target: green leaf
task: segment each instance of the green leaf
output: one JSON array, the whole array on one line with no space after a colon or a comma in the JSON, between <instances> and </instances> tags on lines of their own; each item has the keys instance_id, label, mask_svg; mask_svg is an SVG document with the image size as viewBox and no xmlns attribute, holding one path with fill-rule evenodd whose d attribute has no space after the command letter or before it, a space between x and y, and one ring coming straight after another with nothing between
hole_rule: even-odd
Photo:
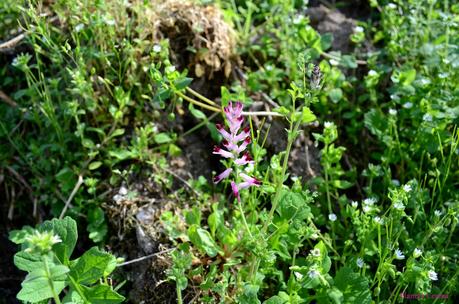
<instances>
[{"instance_id":1,"label":"green leaf","mask_svg":"<svg viewBox=\"0 0 459 304\"><path fill-rule=\"evenodd\" d=\"M343 93L341 89L339 88L333 88L335 89L331 89L328 93L328 97L329 96L333 103L337 103L342 99Z\"/></svg>"},{"instance_id":2,"label":"green leaf","mask_svg":"<svg viewBox=\"0 0 459 304\"><path fill-rule=\"evenodd\" d=\"M9 232L9 240L16 244L21 244L25 242L27 236L33 234L34 230L32 227L28 226L24 226L21 230L13 230Z\"/></svg>"},{"instance_id":3,"label":"green leaf","mask_svg":"<svg viewBox=\"0 0 459 304\"><path fill-rule=\"evenodd\" d=\"M347 304L359 303L366 304L370 304L372 300L371 297L370 289L368 285L368 280L364 277L360 276L360 274L353 272L351 268L347 267L342 267L338 272L334 280L335 281L335 285L343 294L344 300L340 303Z\"/></svg>"},{"instance_id":4,"label":"green leaf","mask_svg":"<svg viewBox=\"0 0 459 304\"><path fill-rule=\"evenodd\" d=\"M193 80L192 78L184 77L182 78L177 79L174 81L174 85L177 90L182 90L186 88L192 81Z\"/></svg>"},{"instance_id":5,"label":"green leaf","mask_svg":"<svg viewBox=\"0 0 459 304\"><path fill-rule=\"evenodd\" d=\"M347 68L351 68L352 69L357 68L357 63L355 57L350 55L343 55L341 58L340 63L343 67Z\"/></svg>"},{"instance_id":6,"label":"green leaf","mask_svg":"<svg viewBox=\"0 0 459 304\"><path fill-rule=\"evenodd\" d=\"M76 221L67 216L63 219L54 219L50 221L45 221L39 228L40 231L52 231L59 236L62 242L53 245L53 249L56 255L61 262L66 266L75 247L78 237L77 226Z\"/></svg>"},{"instance_id":7,"label":"green leaf","mask_svg":"<svg viewBox=\"0 0 459 304\"><path fill-rule=\"evenodd\" d=\"M192 243L196 246L201 250L205 252L211 257L216 256L221 250L212 237L209 232L201 228L196 225L192 225L188 230L188 235Z\"/></svg>"},{"instance_id":8,"label":"green leaf","mask_svg":"<svg viewBox=\"0 0 459 304\"><path fill-rule=\"evenodd\" d=\"M40 254L36 253L31 253L24 251L20 251L14 255L14 262L15 266L24 271L30 272L43 266L42 258L41 258Z\"/></svg>"},{"instance_id":9,"label":"green leaf","mask_svg":"<svg viewBox=\"0 0 459 304\"><path fill-rule=\"evenodd\" d=\"M22 288L17 295L18 300L34 303L54 297L53 296L53 291L48 281L51 280L53 284L54 292L58 295L66 286L66 280L69 269L63 265L55 265L51 264L49 268L49 278L43 266L29 273L21 284Z\"/></svg>"},{"instance_id":10,"label":"green leaf","mask_svg":"<svg viewBox=\"0 0 459 304\"><path fill-rule=\"evenodd\" d=\"M221 103L223 107L227 106L228 105L230 100L231 100L231 95L227 88L223 86L221 88Z\"/></svg>"},{"instance_id":11,"label":"green leaf","mask_svg":"<svg viewBox=\"0 0 459 304\"><path fill-rule=\"evenodd\" d=\"M155 135L154 136L154 141L158 144L164 144L172 141L171 137L166 133L159 133Z\"/></svg>"},{"instance_id":12,"label":"green leaf","mask_svg":"<svg viewBox=\"0 0 459 304\"><path fill-rule=\"evenodd\" d=\"M109 156L113 157L121 161L124 160L132 158L136 157L135 156L135 154L131 151L122 149L118 149L116 150L111 150L108 152Z\"/></svg>"},{"instance_id":13,"label":"green leaf","mask_svg":"<svg viewBox=\"0 0 459 304\"><path fill-rule=\"evenodd\" d=\"M321 45L321 49L324 51L325 51L331 47L333 40L333 35L330 33L324 33L326 34L321 35L320 41Z\"/></svg>"},{"instance_id":14,"label":"green leaf","mask_svg":"<svg viewBox=\"0 0 459 304\"><path fill-rule=\"evenodd\" d=\"M302 112L301 119L302 123L309 123L315 121L317 118L314 114L309 108L310 107L304 106L302 110Z\"/></svg>"},{"instance_id":15,"label":"green leaf","mask_svg":"<svg viewBox=\"0 0 459 304\"><path fill-rule=\"evenodd\" d=\"M98 161L90 163L88 167L90 171L91 170L94 170L99 168L102 164L102 162L101 161Z\"/></svg>"},{"instance_id":16,"label":"green leaf","mask_svg":"<svg viewBox=\"0 0 459 304\"><path fill-rule=\"evenodd\" d=\"M274 296L263 302L263 304L286 304L290 303L290 296L286 293L281 291L278 295Z\"/></svg>"},{"instance_id":17,"label":"green leaf","mask_svg":"<svg viewBox=\"0 0 459 304\"><path fill-rule=\"evenodd\" d=\"M207 116L201 111L195 108L194 107L190 102L188 108L191 114L198 119L204 120L207 119Z\"/></svg>"},{"instance_id":18,"label":"green leaf","mask_svg":"<svg viewBox=\"0 0 459 304\"><path fill-rule=\"evenodd\" d=\"M343 303L343 294L340 290L335 287L333 287L327 291L327 293L329 297L332 301L332 303L339 304Z\"/></svg>"},{"instance_id":19,"label":"green leaf","mask_svg":"<svg viewBox=\"0 0 459 304\"><path fill-rule=\"evenodd\" d=\"M94 287L90 287L82 286L84 294L89 303L94 304L114 304L123 302L126 299L111 288L112 287L105 285L101 284Z\"/></svg>"},{"instance_id":20,"label":"green leaf","mask_svg":"<svg viewBox=\"0 0 459 304\"><path fill-rule=\"evenodd\" d=\"M353 184L350 182L343 180L333 180L332 183L333 186L339 189L346 189L350 188Z\"/></svg>"},{"instance_id":21,"label":"green leaf","mask_svg":"<svg viewBox=\"0 0 459 304\"><path fill-rule=\"evenodd\" d=\"M75 264L71 268L70 275L74 280L76 282L80 284L92 284L96 282L103 277L107 268L114 258L111 254L104 252L100 250L96 247L92 247L79 258L77 259Z\"/></svg>"}]
</instances>

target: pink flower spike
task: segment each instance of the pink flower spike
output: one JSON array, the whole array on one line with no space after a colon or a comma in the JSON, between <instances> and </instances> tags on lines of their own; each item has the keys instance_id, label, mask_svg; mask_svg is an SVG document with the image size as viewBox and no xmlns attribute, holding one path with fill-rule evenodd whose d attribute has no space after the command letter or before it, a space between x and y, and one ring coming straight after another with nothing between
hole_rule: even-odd
<instances>
[{"instance_id":1,"label":"pink flower spike","mask_svg":"<svg viewBox=\"0 0 459 304\"><path fill-rule=\"evenodd\" d=\"M236 142L242 141L243 140L250 135L250 129L249 127L245 127L242 132L238 135L234 137L233 141Z\"/></svg>"},{"instance_id":2,"label":"pink flower spike","mask_svg":"<svg viewBox=\"0 0 459 304\"><path fill-rule=\"evenodd\" d=\"M243 173L238 174L240 175L245 182L251 184L248 186L255 185L253 186L257 186L261 185L261 182L255 178L249 176Z\"/></svg>"},{"instance_id":3,"label":"pink flower spike","mask_svg":"<svg viewBox=\"0 0 459 304\"><path fill-rule=\"evenodd\" d=\"M246 138L242 144L237 148L237 152L239 153L245 150L247 146L247 145L251 143L251 139L250 137L246 137Z\"/></svg>"},{"instance_id":4,"label":"pink flower spike","mask_svg":"<svg viewBox=\"0 0 459 304\"><path fill-rule=\"evenodd\" d=\"M215 146L213 150L213 154L218 154L222 156L223 157L228 158L232 158L235 156L232 153L222 149L217 146Z\"/></svg>"},{"instance_id":5,"label":"pink flower spike","mask_svg":"<svg viewBox=\"0 0 459 304\"><path fill-rule=\"evenodd\" d=\"M234 196L237 197L238 201L240 201L240 197L238 187L234 181L231 181L231 186Z\"/></svg>"},{"instance_id":6,"label":"pink flower spike","mask_svg":"<svg viewBox=\"0 0 459 304\"><path fill-rule=\"evenodd\" d=\"M232 134L236 134L239 130L243 122L244 118L241 116L237 117L232 120L229 120L230 127L230 131Z\"/></svg>"},{"instance_id":7,"label":"pink flower spike","mask_svg":"<svg viewBox=\"0 0 459 304\"><path fill-rule=\"evenodd\" d=\"M232 143L227 141L228 140L223 140L222 143L224 147L231 151L237 151L238 146Z\"/></svg>"},{"instance_id":8,"label":"pink flower spike","mask_svg":"<svg viewBox=\"0 0 459 304\"><path fill-rule=\"evenodd\" d=\"M233 171L232 168L228 168L218 175L214 177L214 183L216 184L220 182L222 180L228 177L231 173Z\"/></svg>"},{"instance_id":9,"label":"pink flower spike","mask_svg":"<svg viewBox=\"0 0 459 304\"><path fill-rule=\"evenodd\" d=\"M231 141L231 134L225 130L222 124L216 124L216 127L218 131L226 140Z\"/></svg>"},{"instance_id":10,"label":"pink flower spike","mask_svg":"<svg viewBox=\"0 0 459 304\"><path fill-rule=\"evenodd\" d=\"M243 156L241 158L234 160L235 164L240 165L244 165L253 163L253 159L251 157L248 152L245 152Z\"/></svg>"}]
</instances>

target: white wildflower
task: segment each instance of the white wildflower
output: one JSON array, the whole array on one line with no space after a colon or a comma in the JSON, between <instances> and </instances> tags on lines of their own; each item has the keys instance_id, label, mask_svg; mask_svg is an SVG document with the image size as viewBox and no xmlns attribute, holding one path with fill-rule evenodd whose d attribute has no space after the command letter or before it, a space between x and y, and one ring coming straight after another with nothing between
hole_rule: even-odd
<instances>
[{"instance_id":1,"label":"white wildflower","mask_svg":"<svg viewBox=\"0 0 459 304\"><path fill-rule=\"evenodd\" d=\"M367 205L364 205L363 208L364 213L367 213L371 211L371 207Z\"/></svg>"},{"instance_id":2,"label":"white wildflower","mask_svg":"<svg viewBox=\"0 0 459 304\"><path fill-rule=\"evenodd\" d=\"M393 116L396 116L397 114L397 110L390 108L389 110L389 114Z\"/></svg>"},{"instance_id":3,"label":"white wildflower","mask_svg":"<svg viewBox=\"0 0 459 304\"><path fill-rule=\"evenodd\" d=\"M430 280L434 281L438 280L438 276L436 272L431 270L431 271L428 272L428 276Z\"/></svg>"},{"instance_id":4,"label":"white wildflower","mask_svg":"<svg viewBox=\"0 0 459 304\"><path fill-rule=\"evenodd\" d=\"M403 106L404 108L409 109L413 107L413 104L410 102L406 102Z\"/></svg>"},{"instance_id":5,"label":"white wildflower","mask_svg":"<svg viewBox=\"0 0 459 304\"><path fill-rule=\"evenodd\" d=\"M383 225L384 221L383 219L378 216L377 215L374 219L375 222L380 225Z\"/></svg>"},{"instance_id":6,"label":"white wildflower","mask_svg":"<svg viewBox=\"0 0 459 304\"><path fill-rule=\"evenodd\" d=\"M396 249L395 252L395 258L399 260L401 260L405 259L405 255L403 253L400 249Z\"/></svg>"},{"instance_id":7,"label":"white wildflower","mask_svg":"<svg viewBox=\"0 0 459 304\"><path fill-rule=\"evenodd\" d=\"M153 46L153 52L158 53L162 52L161 51L161 46L157 44Z\"/></svg>"},{"instance_id":8,"label":"white wildflower","mask_svg":"<svg viewBox=\"0 0 459 304\"><path fill-rule=\"evenodd\" d=\"M123 196L127 195L128 191L126 187L125 186L121 186L118 192L119 195Z\"/></svg>"},{"instance_id":9,"label":"white wildflower","mask_svg":"<svg viewBox=\"0 0 459 304\"><path fill-rule=\"evenodd\" d=\"M386 6L390 9L396 9L397 7L394 3L390 3Z\"/></svg>"},{"instance_id":10,"label":"white wildflower","mask_svg":"<svg viewBox=\"0 0 459 304\"><path fill-rule=\"evenodd\" d=\"M420 249L416 248L415 248L413 252L413 256L416 258L417 258L422 255L422 251Z\"/></svg>"},{"instance_id":11,"label":"white wildflower","mask_svg":"<svg viewBox=\"0 0 459 304\"><path fill-rule=\"evenodd\" d=\"M303 276L304 275L298 272L294 272L294 274L297 280L302 280Z\"/></svg>"},{"instance_id":12,"label":"white wildflower","mask_svg":"<svg viewBox=\"0 0 459 304\"><path fill-rule=\"evenodd\" d=\"M377 76L378 74L375 70L371 70L368 72L368 76Z\"/></svg>"},{"instance_id":13,"label":"white wildflower","mask_svg":"<svg viewBox=\"0 0 459 304\"><path fill-rule=\"evenodd\" d=\"M374 205L377 201L376 198L367 198L362 202L366 205L370 206Z\"/></svg>"},{"instance_id":14,"label":"white wildflower","mask_svg":"<svg viewBox=\"0 0 459 304\"><path fill-rule=\"evenodd\" d=\"M359 268L363 268L364 264L364 260L363 259L359 257L356 262L356 263Z\"/></svg>"},{"instance_id":15,"label":"white wildflower","mask_svg":"<svg viewBox=\"0 0 459 304\"><path fill-rule=\"evenodd\" d=\"M172 73L176 70L175 66L170 66L166 67L165 71L167 72L165 73Z\"/></svg>"},{"instance_id":16,"label":"white wildflower","mask_svg":"<svg viewBox=\"0 0 459 304\"><path fill-rule=\"evenodd\" d=\"M309 278L313 279L317 277L319 274L319 272L317 270L313 269L311 269L308 273Z\"/></svg>"},{"instance_id":17,"label":"white wildflower","mask_svg":"<svg viewBox=\"0 0 459 304\"><path fill-rule=\"evenodd\" d=\"M400 186L400 181L396 179L394 179L391 181L394 186Z\"/></svg>"},{"instance_id":18,"label":"white wildflower","mask_svg":"<svg viewBox=\"0 0 459 304\"><path fill-rule=\"evenodd\" d=\"M320 257L321 254L320 249L316 248L312 250L310 251L312 252L310 252L312 256L316 257Z\"/></svg>"},{"instance_id":19,"label":"white wildflower","mask_svg":"<svg viewBox=\"0 0 459 304\"><path fill-rule=\"evenodd\" d=\"M330 59L329 62L332 66L338 66L339 65L339 61L338 61L334 59Z\"/></svg>"},{"instance_id":20,"label":"white wildflower","mask_svg":"<svg viewBox=\"0 0 459 304\"><path fill-rule=\"evenodd\" d=\"M76 25L74 29L76 31L74 32L79 32L84 28L84 24L80 23L81 24Z\"/></svg>"},{"instance_id":21,"label":"white wildflower","mask_svg":"<svg viewBox=\"0 0 459 304\"><path fill-rule=\"evenodd\" d=\"M336 214L332 213L328 215L329 220L333 222L337 220L337 218Z\"/></svg>"},{"instance_id":22,"label":"white wildflower","mask_svg":"<svg viewBox=\"0 0 459 304\"><path fill-rule=\"evenodd\" d=\"M395 209L400 210L404 210L405 208L404 204L402 202L398 201L393 204L395 205L393 205Z\"/></svg>"},{"instance_id":23,"label":"white wildflower","mask_svg":"<svg viewBox=\"0 0 459 304\"><path fill-rule=\"evenodd\" d=\"M431 122L432 120L432 116L429 114L427 113L423 115L423 120L427 122Z\"/></svg>"},{"instance_id":24,"label":"white wildflower","mask_svg":"<svg viewBox=\"0 0 459 304\"><path fill-rule=\"evenodd\" d=\"M352 201L351 204L353 208L357 208L358 206L358 202L356 201Z\"/></svg>"},{"instance_id":25,"label":"white wildflower","mask_svg":"<svg viewBox=\"0 0 459 304\"><path fill-rule=\"evenodd\" d=\"M411 185L407 184L403 186L403 190L408 193L409 192L413 191L412 190L412 189Z\"/></svg>"},{"instance_id":26,"label":"white wildflower","mask_svg":"<svg viewBox=\"0 0 459 304\"><path fill-rule=\"evenodd\" d=\"M360 26L357 26L354 28L354 32L357 33L362 33L364 32L364 28Z\"/></svg>"},{"instance_id":27,"label":"white wildflower","mask_svg":"<svg viewBox=\"0 0 459 304\"><path fill-rule=\"evenodd\" d=\"M435 210L434 213L434 214L436 217L440 217L442 214L443 213L439 210Z\"/></svg>"},{"instance_id":28,"label":"white wildflower","mask_svg":"<svg viewBox=\"0 0 459 304\"><path fill-rule=\"evenodd\" d=\"M324 126L325 128L329 128L333 126L333 123L328 121L326 121L325 123L324 121Z\"/></svg>"}]
</instances>

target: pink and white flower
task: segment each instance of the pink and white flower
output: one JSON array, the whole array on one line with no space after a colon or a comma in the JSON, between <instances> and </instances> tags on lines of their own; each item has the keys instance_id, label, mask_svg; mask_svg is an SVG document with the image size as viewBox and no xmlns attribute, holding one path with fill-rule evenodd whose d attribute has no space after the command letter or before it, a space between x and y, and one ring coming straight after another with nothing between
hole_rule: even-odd
<instances>
[{"instance_id":1,"label":"pink and white flower","mask_svg":"<svg viewBox=\"0 0 459 304\"><path fill-rule=\"evenodd\" d=\"M230 167L225 170L214 178L214 183L217 183L233 174L234 178L231 182L231 186L234 196L240 201L240 196L239 191L252 186L258 186L262 183L255 178L251 177L246 174L241 172L244 165L253 164L253 160L248 151L244 152L249 144L251 143L250 128L246 127L241 130L241 127L244 121L242 114L243 107L242 103L237 102L233 105L231 101L228 106L224 108L225 116L229 127L229 131L221 124L216 124L217 130L223 137L222 145L225 149L218 147L214 147L213 154L221 155L222 157L230 160L233 165L236 165L234 170ZM244 155L240 156L241 152Z\"/></svg>"}]
</instances>

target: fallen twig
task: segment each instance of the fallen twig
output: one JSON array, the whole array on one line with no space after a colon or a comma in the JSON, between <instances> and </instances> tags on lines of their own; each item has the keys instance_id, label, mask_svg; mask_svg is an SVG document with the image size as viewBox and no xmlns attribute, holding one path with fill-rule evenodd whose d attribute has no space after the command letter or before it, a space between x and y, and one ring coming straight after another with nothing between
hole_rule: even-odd
<instances>
[{"instance_id":1,"label":"fallen twig","mask_svg":"<svg viewBox=\"0 0 459 304\"><path fill-rule=\"evenodd\" d=\"M138 258L128 261L118 264L117 267L120 267L135 263L140 262L145 260L162 254L167 253L175 249L176 248L171 248L158 252L148 255Z\"/></svg>"},{"instance_id":2,"label":"fallen twig","mask_svg":"<svg viewBox=\"0 0 459 304\"><path fill-rule=\"evenodd\" d=\"M25 33L21 33L15 37L1 44L0 45L0 50L3 49L7 49L12 48L18 43L26 37Z\"/></svg>"},{"instance_id":3,"label":"fallen twig","mask_svg":"<svg viewBox=\"0 0 459 304\"><path fill-rule=\"evenodd\" d=\"M0 89L0 99L7 103L8 104L13 107L17 107L17 103L2 91Z\"/></svg>"},{"instance_id":4,"label":"fallen twig","mask_svg":"<svg viewBox=\"0 0 459 304\"><path fill-rule=\"evenodd\" d=\"M83 177L80 175L79 174L78 180L75 186L66 202L64 207L59 217L59 219L62 219L64 216L73 198L76 194L76 193L79 189L83 183Z\"/></svg>"}]
</instances>

